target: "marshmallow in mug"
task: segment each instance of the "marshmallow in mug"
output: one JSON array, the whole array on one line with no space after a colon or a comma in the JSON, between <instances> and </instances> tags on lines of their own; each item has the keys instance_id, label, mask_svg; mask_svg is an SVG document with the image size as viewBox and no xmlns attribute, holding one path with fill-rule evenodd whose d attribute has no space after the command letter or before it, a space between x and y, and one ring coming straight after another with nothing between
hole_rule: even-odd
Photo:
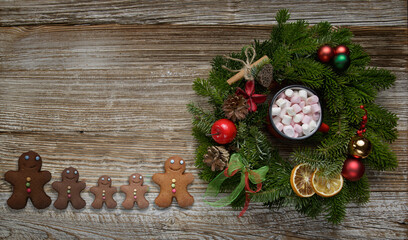
<instances>
[{"instance_id":1,"label":"marshmallow in mug","mask_svg":"<svg viewBox=\"0 0 408 240\"><path fill-rule=\"evenodd\" d=\"M275 127L289 137L294 138L300 137L311 134L317 127L317 123L321 116L321 108L318 96L312 93L302 89L302 90L287 89L279 95L272 107L272 116Z\"/></svg>"}]
</instances>

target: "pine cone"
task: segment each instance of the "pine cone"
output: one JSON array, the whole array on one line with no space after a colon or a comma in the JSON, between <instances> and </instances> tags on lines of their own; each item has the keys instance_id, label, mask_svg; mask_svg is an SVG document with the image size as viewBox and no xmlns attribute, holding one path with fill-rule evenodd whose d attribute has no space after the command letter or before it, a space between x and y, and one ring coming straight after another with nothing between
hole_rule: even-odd
<instances>
[{"instance_id":1,"label":"pine cone","mask_svg":"<svg viewBox=\"0 0 408 240\"><path fill-rule=\"evenodd\" d=\"M266 64L258 74L258 78L257 79L260 84L264 87L268 88L272 85L273 81L273 66L270 64Z\"/></svg>"},{"instance_id":2,"label":"pine cone","mask_svg":"<svg viewBox=\"0 0 408 240\"><path fill-rule=\"evenodd\" d=\"M245 118L248 113L248 106L247 101L243 96L239 95L231 95L225 100L223 105L222 107L226 117L234 122L237 120L241 120Z\"/></svg>"},{"instance_id":3,"label":"pine cone","mask_svg":"<svg viewBox=\"0 0 408 240\"><path fill-rule=\"evenodd\" d=\"M229 157L229 152L222 146L212 146L207 148L207 154L204 155L204 163L205 163L209 166L210 166L212 171L220 171L225 169L228 163Z\"/></svg>"}]
</instances>

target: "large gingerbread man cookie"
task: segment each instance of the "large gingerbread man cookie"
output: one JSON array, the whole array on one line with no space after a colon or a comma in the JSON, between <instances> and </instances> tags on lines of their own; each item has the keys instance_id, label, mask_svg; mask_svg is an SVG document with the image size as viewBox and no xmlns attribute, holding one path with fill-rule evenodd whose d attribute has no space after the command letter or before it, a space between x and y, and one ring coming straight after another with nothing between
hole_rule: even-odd
<instances>
[{"instance_id":1,"label":"large gingerbread man cookie","mask_svg":"<svg viewBox=\"0 0 408 240\"><path fill-rule=\"evenodd\" d=\"M98 185L91 188L90 191L92 193L96 196L91 206L96 209L98 209L102 208L103 204L105 203L108 209L109 208L114 208L117 206L117 202L113 199L113 194L117 192L116 186L115 188L111 186L112 182L111 178L106 175L104 175L100 177L98 181Z\"/></svg>"},{"instance_id":2,"label":"large gingerbread man cookie","mask_svg":"<svg viewBox=\"0 0 408 240\"><path fill-rule=\"evenodd\" d=\"M80 195L81 191L85 190L86 185L84 181L79 181L79 174L76 168L70 167L63 170L61 174L62 181L57 181L52 183L52 188L58 192L58 197L54 203L54 207L58 209L66 209L70 201L72 205L76 209L81 209L85 207L86 203L84 199Z\"/></svg>"},{"instance_id":3,"label":"large gingerbread man cookie","mask_svg":"<svg viewBox=\"0 0 408 240\"><path fill-rule=\"evenodd\" d=\"M142 175L135 173L129 176L129 185L121 185L120 190L126 194L126 197L122 205L125 209L132 209L134 205L135 201L136 202L139 208L142 209L146 208L149 206L149 202L147 201L145 197L145 193L149 191L149 187L145 185L143 185L144 180Z\"/></svg>"},{"instance_id":4,"label":"large gingerbread man cookie","mask_svg":"<svg viewBox=\"0 0 408 240\"><path fill-rule=\"evenodd\" d=\"M12 195L7 202L8 206L14 209L21 209L25 207L29 198L30 198L35 208L42 209L48 207L51 203L51 198L44 192L44 185L51 180L51 173L48 171L40 171L42 166L42 158L35 151L31 151L24 153L19 157L18 164L18 171L9 171L5 173L5 180L13 186L13 191Z\"/></svg>"},{"instance_id":5,"label":"large gingerbread man cookie","mask_svg":"<svg viewBox=\"0 0 408 240\"><path fill-rule=\"evenodd\" d=\"M194 202L194 198L189 194L187 190L187 186L193 182L194 178L191 173L184 173L185 169L186 169L185 162L180 156L174 156L167 159L165 163L165 173L158 173L154 174L152 180L160 186L160 192L158 196L155 200L156 205L160 207L169 207L175 197L180 207L186 207L191 206Z\"/></svg>"}]
</instances>

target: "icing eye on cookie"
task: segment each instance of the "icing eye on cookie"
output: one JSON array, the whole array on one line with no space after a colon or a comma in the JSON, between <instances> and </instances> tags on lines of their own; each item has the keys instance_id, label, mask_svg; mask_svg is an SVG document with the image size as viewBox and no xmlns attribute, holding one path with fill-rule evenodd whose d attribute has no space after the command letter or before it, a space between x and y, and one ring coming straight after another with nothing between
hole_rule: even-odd
<instances>
[{"instance_id":1,"label":"icing eye on cookie","mask_svg":"<svg viewBox=\"0 0 408 240\"><path fill-rule=\"evenodd\" d=\"M134 174L133 176L132 176L134 180L136 177Z\"/></svg>"},{"instance_id":2,"label":"icing eye on cookie","mask_svg":"<svg viewBox=\"0 0 408 240\"><path fill-rule=\"evenodd\" d=\"M140 176L139 175L139 179L142 179L144 177Z\"/></svg>"},{"instance_id":3,"label":"icing eye on cookie","mask_svg":"<svg viewBox=\"0 0 408 240\"><path fill-rule=\"evenodd\" d=\"M75 170L74 173L76 175L79 173Z\"/></svg>"},{"instance_id":4,"label":"icing eye on cookie","mask_svg":"<svg viewBox=\"0 0 408 240\"><path fill-rule=\"evenodd\" d=\"M40 157L38 156L36 156L35 160L38 161L40 160Z\"/></svg>"},{"instance_id":5,"label":"icing eye on cookie","mask_svg":"<svg viewBox=\"0 0 408 240\"><path fill-rule=\"evenodd\" d=\"M65 172L68 174L71 172L68 170Z\"/></svg>"},{"instance_id":6,"label":"icing eye on cookie","mask_svg":"<svg viewBox=\"0 0 408 240\"><path fill-rule=\"evenodd\" d=\"M103 177L100 179L103 181L106 179Z\"/></svg>"},{"instance_id":7,"label":"icing eye on cookie","mask_svg":"<svg viewBox=\"0 0 408 240\"><path fill-rule=\"evenodd\" d=\"M111 179L109 178L106 180L111 181Z\"/></svg>"},{"instance_id":8,"label":"icing eye on cookie","mask_svg":"<svg viewBox=\"0 0 408 240\"><path fill-rule=\"evenodd\" d=\"M184 163L184 161L182 160L180 160L180 164L183 165Z\"/></svg>"},{"instance_id":9,"label":"icing eye on cookie","mask_svg":"<svg viewBox=\"0 0 408 240\"><path fill-rule=\"evenodd\" d=\"M25 160L29 160L29 156L27 154L25 157Z\"/></svg>"},{"instance_id":10,"label":"icing eye on cookie","mask_svg":"<svg viewBox=\"0 0 408 240\"><path fill-rule=\"evenodd\" d=\"M174 164L175 160L174 162L174 159L171 159L170 162L172 164Z\"/></svg>"}]
</instances>

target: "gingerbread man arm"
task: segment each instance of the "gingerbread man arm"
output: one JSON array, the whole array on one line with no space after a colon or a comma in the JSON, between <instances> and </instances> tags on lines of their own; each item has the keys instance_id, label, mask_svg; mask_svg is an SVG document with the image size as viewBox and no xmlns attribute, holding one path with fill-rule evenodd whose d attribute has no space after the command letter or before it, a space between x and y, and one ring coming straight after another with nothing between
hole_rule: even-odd
<instances>
[{"instance_id":1,"label":"gingerbread man arm","mask_svg":"<svg viewBox=\"0 0 408 240\"><path fill-rule=\"evenodd\" d=\"M57 181L55 182L53 182L51 186L52 186L52 188L58 192L59 192L60 187L62 183L63 182Z\"/></svg>"},{"instance_id":2,"label":"gingerbread man arm","mask_svg":"<svg viewBox=\"0 0 408 240\"><path fill-rule=\"evenodd\" d=\"M117 192L117 188L115 187L110 187L108 190L109 192L113 194Z\"/></svg>"},{"instance_id":3,"label":"gingerbread man arm","mask_svg":"<svg viewBox=\"0 0 408 240\"><path fill-rule=\"evenodd\" d=\"M19 175L19 172L17 171L7 171L4 176L5 176L5 180L10 183L10 184L15 185Z\"/></svg>"},{"instance_id":4,"label":"gingerbread man arm","mask_svg":"<svg viewBox=\"0 0 408 240\"><path fill-rule=\"evenodd\" d=\"M161 185L163 184L163 178L165 175L165 173L157 173L153 175L152 179L156 184Z\"/></svg>"},{"instance_id":5,"label":"gingerbread man arm","mask_svg":"<svg viewBox=\"0 0 408 240\"><path fill-rule=\"evenodd\" d=\"M94 194L96 196L98 190L98 186L94 186L90 188L90 192Z\"/></svg>"},{"instance_id":6,"label":"gingerbread man arm","mask_svg":"<svg viewBox=\"0 0 408 240\"><path fill-rule=\"evenodd\" d=\"M80 191L84 190L86 187L86 183L84 181L81 181L77 183L80 185Z\"/></svg>"},{"instance_id":7,"label":"gingerbread man arm","mask_svg":"<svg viewBox=\"0 0 408 240\"><path fill-rule=\"evenodd\" d=\"M125 192L125 194L128 190L129 188L130 190L130 185L123 185L121 186L120 187L120 191Z\"/></svg>"},{"instance_id":8,"label":"gingerbread man arm","mask_svg":"<svg viewBox=\"0 0 408 240\"><path fill-rule=\"evenodd\" d=\"M51 179L51 173L48 171L40 171L39 173L43 179L42 178L42 183L44 184L50 181Z\"/></svg>"},{"instance_id":9,"label":"gingerbread man arm","mask_svg":"<svg viewBox=\"0 0 408 240\"><path fill-rule=\"evenodd\" d=\"M145 185L143 186L142 187L142 188L145 193L149 191L149 186Z\"/></svg>"},{"instance_id":10,"label":"gingerbread man arm","mask_svg":"<svg viewBox=\"0 0 408 240\"><path fill-rule=\"evenodd\" d=\"M185 179L187 185L192 183L194 179L194 178L193 174L189 173L186 173L182 175L182 178Z\"/></svg>"}]
</instances>

